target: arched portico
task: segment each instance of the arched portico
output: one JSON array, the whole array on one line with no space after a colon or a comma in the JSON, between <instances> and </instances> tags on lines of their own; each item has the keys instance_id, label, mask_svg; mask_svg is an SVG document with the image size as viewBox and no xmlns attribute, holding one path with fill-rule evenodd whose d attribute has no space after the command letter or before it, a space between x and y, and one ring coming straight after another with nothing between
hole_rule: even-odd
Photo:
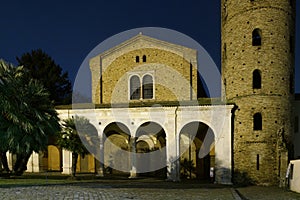
<instances>
[{"instance_id":1,"label":"arched portico","mask_svg":"<svg viewBox=\"0 0 300 200\"><path fill-rule=\"evenodd\" d=\"M127 176L131 168L130 157L130 153L131 149L129 141L130 141L130 130L123 123L117 122L113 122L106 126L106 127L103 132L103 146L104 146L103 150L104 158L103 162L104 166L104 172L107 173L112 174L110 173L119 174L127 174Z\"/></svg>"},{"instance_id":2,"label":"arched portico","mask_svg":"<svg viewBox=\"0 0 300 200\"><path fill-rule=\"evenodd\" d=\"M165 131L162 126L155 122L149 121L151 122L146 122L140 125L136 132L135 139L136 137L136 166L137 172L141 175L156 176L165 177L166 175L166 135Z\"/></svg>"},{"instance_id":3,"label":"arched portico","mask_svg":"<svg viewBox=\"0 0 300 200\"><path fill-rule=\"evenodd\" d=\"M193 142L195 153L194 157L204 152L210 154L210 162L199 159L196 165L200 166L204 169L203 165L210 163L210 166L215 166L215 182L223 184L231 184L232 150L232 146L231 114L233 105L211 105L209 106L175 106L165 107L163 106L157 107L108 108L73 110L60 111L60 115L63 119L78 114L90 116L89 119L97 131L100 143L96 146L99 150L100 165L97 169L99 175L102 175L102 163L109 167L109 154L116 158L121 158L112 164L115 171L111 172L124 171L127 176L130 172L131 177L135 177L135 174L141 169L136 161L140 160L137 155L141 155L154 148L157 152L162 151L160 155L165 155L164 161L158 162L167 169L167 180L180 181L180 160L181 150L180 145L187 141L189 135L187 130L192 129L194 122L202 127L199 134L194 136ZM202 149L203 144L207 142L203 134L204 130L213 132L214 150L210 144L210 148ZM199 170L195 176L204 177L208 174L204 170ZM214 164L212 160L213 154L215 155ZM151 157L148 161L153 162ZM149 170L154 169L148 166ZM203 159L209 159L204 156Z\"/></svg>"},{"instance_id":4,"label":"arched portico","mask_svg":"<svg viewBox=\"0 0 300 200\"><path fill-rule=\"evenodd\" d=\"M191 122L185 125L180 131L180 146L179 144L180 152L180 177L186 179L209 179L209 173L210 167L214 167L214 134L211 128L207 125L201 122L194 121L196 122Z\"/></svg>"},{"instance_id":5,"label":"arched portico","mask_svg":"<svg viewBox=\"0 0 300 200\"><path fill-rule=\"evenodd\" d=\"M205 153L201 156L210 154L213 156L214 154L214 166L215 182L222 184L232 184L232 126L231 122L232 116L231 117L233 105L215 105L211 106L179 107L177 114L177 123L178 133L183 130L186 125L195 122L199 122L200 124L204 124L208 127L208 131L212 132L211 136L214 136L214 141L213 146L209 145L204 145L205 146L210 146L210 148L206 148L206 150L200 148L200 154ZM177 134L177 139L178 148L180 145L180 135L182 134ZM180 147L177 150L177 155L180 156ZM206 138L208 139L211 137L205 137L203 142L206 143ZM178 161L177 166L181 165ZM180 173L179 168L177 173ZM192 129L195 131L195 128Z\"/></svg>"}]
</instances>

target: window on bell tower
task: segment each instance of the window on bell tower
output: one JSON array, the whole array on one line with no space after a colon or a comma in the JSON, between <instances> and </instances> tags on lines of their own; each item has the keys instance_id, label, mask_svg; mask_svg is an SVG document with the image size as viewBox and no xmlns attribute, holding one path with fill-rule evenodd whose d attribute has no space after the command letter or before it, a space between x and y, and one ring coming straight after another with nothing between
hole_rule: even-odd
<instances>
[{"instance_id":1,"label":"window on bell tower","mask_svg":"<svg viewBox=\"0 0 300 200\"><path fill-rule=\"evenodd\" d=\"M262 117L261 113L255 113L253 116L253 130L262 130Z\"/></svg>"},{"instance_id":2,"label":"window on bell tower","mask_svg":"<svg viewBox=\"0 0 300 200\"><path fill-rule=\"evenodd\" d=\"M262 35L262 31L258 28L257 28L253 30L252 35L252 45L255 46L261 46Z\"/></svg>"},{"instance_id":3,"label":"window on bell tower","mask_svg":"<svg viewBox=\"0 0 300 200\"><path fill-rule=\"evenodd\" d=\"M253 84L253 89L261 89L261 74L260 70L257 69L253 71L253 82L252 86Z\"/></svg>"}]
</instances>

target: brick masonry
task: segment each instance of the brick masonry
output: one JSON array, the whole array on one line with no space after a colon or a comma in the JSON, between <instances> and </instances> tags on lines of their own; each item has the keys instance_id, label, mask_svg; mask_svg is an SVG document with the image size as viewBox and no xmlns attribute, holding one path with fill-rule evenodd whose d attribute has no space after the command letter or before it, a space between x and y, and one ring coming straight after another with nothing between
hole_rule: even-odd
<instances>
[{"instance_id":1,"label":"brick masonry","mask_svg":"<svg viewBox=\"0 0 300 200\"><path fill-rule=\"evenodd\" d=\"M135 37L91 59L90 64L92 75L92 80L93 102L97 104L102 103L128 103L129 99L129 92L128 90L130 75L137 75L141 77L148 73L154 76L154 98L148 101L167 101L188 100L197 98L197 54L196 50L158 40L140 34ZM145 54L146 58L146 62L143 62L142 58ZM136 56L139 56L139 62L136 62ZM193 90L190 89L190 85L192 85ZM192 73L190 72L192 67Z\"/></svg>"},{"instance_id":2,"label":"brick masonry","mask_svg":"<svg viewBox=\"0 0 300 200\"><path fill-rule=\"evenodd\" d=\"M239 182L246 179L257 184L276 185L283 183L288 158L287 149L288 145L282 145L288 143L289 138L292 134L292 101L294 98L293 90L294 78L294 49L295 27L295 1L283 0L279 1L265 0L249 0L245 1L235 0L222 0L222 77L226 93L225 97L236 104L237 108L235 112L234 125L234 145L233 152L235 181ZM252 76L255 69L261 70L261 89L253 89L252 84ZM252 31L257 28L261 30L262 45L258 46L252 46ZM262 130L253 130L253 115L260 112L262 116Z\"/></svg>"}]
</instances>

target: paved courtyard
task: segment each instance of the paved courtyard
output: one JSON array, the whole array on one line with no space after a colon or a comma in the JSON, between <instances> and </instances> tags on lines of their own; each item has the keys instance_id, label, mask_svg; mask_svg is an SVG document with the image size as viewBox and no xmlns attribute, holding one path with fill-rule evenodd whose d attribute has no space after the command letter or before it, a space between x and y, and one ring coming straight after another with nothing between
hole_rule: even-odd
<instances>
[{"instance_id":1,"label":"paved courtyard","mask_svg":"<svg viewBox=\"0 0 300 200\"><path fill-rule=\"evenodd\" d=\"M132 199L140 200L151 199L170 199L174 200L195 199L224 199L228 200L233 199L287 199L300 199L300 194L290 192L274 187L263 187L253 186L238 188L234 188L230 186L225 186L203 183L179 183L167 182L160 180L147 180L100 180L84 183L80 183L65 185L24 186L20 186L0 187L0 200L17 199L51 199L55 200L60 199L81 199L85 200L90 199L92 200L101 199L127 200Z\"/></svg>"}]
</instances>

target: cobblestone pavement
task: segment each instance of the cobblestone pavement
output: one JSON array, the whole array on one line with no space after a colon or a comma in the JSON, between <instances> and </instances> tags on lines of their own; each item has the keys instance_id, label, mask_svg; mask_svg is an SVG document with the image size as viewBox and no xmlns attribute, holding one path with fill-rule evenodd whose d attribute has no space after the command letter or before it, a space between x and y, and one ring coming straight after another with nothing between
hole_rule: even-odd
<instances>
[{"instance_id":1,"label":"cobblestone pavement","mask_svg":"<svg viewBox=\"0 0 300 200\"><path fill-rule=\"evenodd\" d=\"M300 199L300 194L293 192L289 191L285 191L285 190L277 187L273 187L253 186L247 186L249 187L237 188L236 190L242 197L242 199L255 199L272 200L276 199L281 200L293 200Z\"/></svg>"},{"instance_id":2,"label":"cobblestone pavement","mask_svg":"<svg viewBox=\"0 0 300 200\"><path fill-rule=\"evenodd\" d=\"M58 200L63 199L94 200L98 199L129 200L133 199L137 200L156 199L163 199L182 200L187 199L191 200L196 199L224 199L228 200L233 199L300 199L300 194L285 191L281 189L273 187L260 187L256 186L240 188L233 188L229 186L224 186L209 184L204 184L176 183L161 181L154 182L132 181L112 181L100 181L88 183L80 183L65 185L26 186L22 186L4 187L0 188L0 200L17 199L49 199Z\"/></svg>"},{"instance_id":3,"label":"cobblestone pavement","mask_svg":"<svg viewBox=\"0 0 300 200\"><path fill-rule=\"evenodd\" d=\"M89 199L93 200L100 199L118 199L122 200L137 199L182 199L180 200L187 199L234 199L231 193L230 189L219 189L212 191L208 189L178 189L174 190L170 189L166 190L162 189L149 189L117 188L86 188L78 186L48 186L46 187L37 186L33 187L25 187L9 188L1 189L0 195L2 200L11 199L51 199L55 200L62 199Z\"/></svg>"}]
</instances>

